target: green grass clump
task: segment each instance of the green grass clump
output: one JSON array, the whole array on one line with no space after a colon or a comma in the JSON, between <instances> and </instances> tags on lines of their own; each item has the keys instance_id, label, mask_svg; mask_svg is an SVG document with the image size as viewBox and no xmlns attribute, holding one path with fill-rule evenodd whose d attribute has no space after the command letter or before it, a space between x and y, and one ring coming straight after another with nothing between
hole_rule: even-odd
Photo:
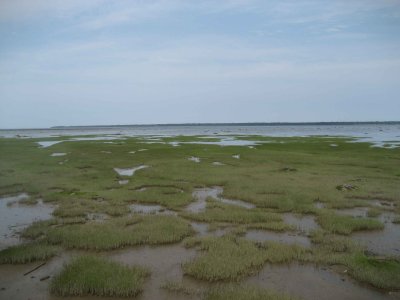
<instances>
[{"instance_id":1,"label":"green grass clump","mask_svg":"<svg viewBox=\"0 0 400 300\"><path fill-rule=\"evenodd\" d=\"M202 222L224 222L241 224L258 223L274 223L281 222L282 218L280 214L269 212L264 211L259 209L247 209L240 207L232 205L219 203L210 199L207 203L206 211L198 213L183 213L181 214L183 217Z\"/></svg>"},{"instance_id":2,"label":"green grass clump","mask_svg":"<svg viewBox=\"0 0 400 300\"><path fill-rule=\"evenodd\" d=\"M262 249L260 249L252 242L242 239L235 238L231 236L225 236L220 238L214 237L206 237L202 239L189 239L186 243L187 247L198 245L205 252L198 257L191 261L184 264L183 269L185 274L190 275L198 279L210 281L229 280L237 280L243 277L251 274L258 270L265 262L265 255Z\"/></svg>"},{"instance_id":3,"label":"green grass clump","mask_svg":"<svg viewBox=\"0 0 400 300\"><path fill-rule=\"evenodd\" d=\"M320 251L324 253L330 253L345 252L352 253L363 249L350 238L345 236L330 234L321 230L316 230L311 233L310 238L312 242L316 247L314 250Z\"/></svg>"},{"instance_id":4,"label":"green grass clump","mask_svg":"<svg viewBox=\"0 0 400 300\"><path fill-rule=\"evenodd\" d=\"M223 286L212 288L206 295L205 300L229 300L233 299L238 300L285 300L296 299L291 297L277 293L277 292L264 289L257 287L242 285L231 285L227 286Z\"/></svg>"},{"instance_id":5,"label":"green grass clump","mask_svg":"<svg viewBox=\"0 0 400 300\"><path fill-rule=\"evenodd\" d=\"M149 271L141 267L128 267L105 259L92 256L83 256L76 259L69 264L65 266L61 273L52 280L50 290L52 294L59 296L84 296L89 295L123 297L133 297L137 295L142 291L142 287L146 277L149 275Z\"/></svg>"},{"instance_id":6,"label":"green grass clump","mask_svg":"<svg viewBox=\"0 0 400 300\"><path fill-rule=\"evenodd\" d=\"M289 245L276 242L266 242L261 245L264 250L265 260L271 263L288 263L292 261L304 261L310 258L310 251L303 247L298 245L294 244Z\"/></svg>"},{"instance_id":7,"label":"green grass clump","mask_svg":"<svg viewBox=\"0 0 400 300\"><path fill-rule=\"evenodd\" d=\"M368 209L367 216L370 217L379 217L377 216L381 215L381 210L377 208L372 207Z\"/></svg>"},{"instance_id":8,"label":"green grass clump","mask_svg":"<svg viewBox=\"0 0 400 300\"><path fill-rule=\"evenodd\" d=\"M58 247L50 245L39 243L33 243L29 244L26 244L15 246L10 247L6 249L0 251L0 264L23 264L32 262L45 260L52 257L58 253L60 249Z\"/></svg>"},{"instance_id":9,"label":"green grass clump","mask_svg":"<svg viewBox=\"0 0 400 300\"><path fill-rule=\"evenodd\" d=\"M335 214L331 212L323 212L318 216L317 220L321 227L326 230L332 233L342 234L347 235L354 231L367 230L374 230L383 229L384 225L379 221L374 219L366 218L357 218L349 216L343 216Z\"/></svg>"},{"instance_id":10,"label":"green grass clump","mask_svg":"<svg viewBox=\"0 0 400 300\"><path fill-rule=\"evenodd\" d=\"M169 216L151 216L112 219L101 223L92 222L81 225L74 225L51 228L48 229L46 240L50 243L55 244L60 244L67 248L106 250L120 248L131 245L152 244L164 244L177 242L192 234L192 230L190 224L181 218Z\"/></svg>"},{"instance_id":11,"label":"green grass clump","mask_svg":"<svg viewBox=\"0 0 400 300\"><path fill-rule=\"evenodd\" d=\"M190 238L185 241L185 247L192 247L197 246L204 251L202 255L183 265L184 272L198 279L210 281L229 280L237 280L245 276L255 273L265 262L278 263L282 263L289 262L293 260L304 260L308 251L302 247L295 245L287 245L269 242L262 244L257 244L242 238L238 238L234 236L229 235L220 238L216 237Z\"/></svg>"},{"instance_id":12,"label":"green grass clump","mask_svg":"<svg viewBox=\"0 0 400 300\"><path fill-rule=\"evenodd\" d=\"M169 187L150 187L143 191L133 191L132 195L130 200L134 200L141 203L145 203L158 204L170 209L178 209L183 207L189 204L192 200L192 195L177 188Z\"/></svg>"},{"instance_id":13,"label":"green grass clump","mask_svg":"<svg viewBox=\"0 0 400 300\"><path fill-rule=\"evenodd\" d=\"M368 283L378 288L396 290L400 289L400 261L393 259L380 259L372 257L368 257L362 254L358 254L353 256L347 260L347 265L350 269L350 275L359 281Z\"/></svg>"},{"instance_id":14,"label":"green grass clump","mask_svg":"<svg viewBox=\"0 0 400 300\"><path fill-rule=\"evenodd\" d=\"M56 219L49 219L51 220L37 221L33 222L32 224L22 231L21 236L25 238L35 239L46 234L50 227L58 224L58 220Z\"/></svg>"}]
</instances>

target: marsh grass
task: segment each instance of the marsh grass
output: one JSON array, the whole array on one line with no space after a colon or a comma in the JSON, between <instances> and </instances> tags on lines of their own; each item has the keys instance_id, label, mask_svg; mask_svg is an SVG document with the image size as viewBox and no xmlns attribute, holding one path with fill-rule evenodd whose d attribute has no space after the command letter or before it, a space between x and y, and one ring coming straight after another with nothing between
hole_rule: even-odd
<instances>
[{"instance_id":1,"label":"marsh grass","mask_svg":"<svg viewBox=\"0 0 400 300\"><path fill-rule=\"evenodd\" d=\"M180 241L193 233L192 229L189 223L177 217L167 216L150 216L118 218L109 220L101 223L91 222L81 225L74 225L50 228L47 230L46 239L50 244L59 244L67 248L71 248L101 250L106 250L120 248L128 246L147 244L166 244Z\"/></svg>"},{"instance_id":2,"label":"marsh grass","mask_svg":"<svg viewBox=\"0 0 400 300\"><path fill-rule=\"evenodd\" d=\"M380 230L384 228L384 224L377 220L369 218L357 218L349 216L341 216L329 211L325 211L320 213L317 219L322 228L332 233L348 235L354 231L367 230Z\"/></svg>"},{"instance_id":3,"label":"marsh grass","mask_svg":"<svg viewBox=\"0 0 400 300\"><path fill-rule=\"evenodd\" d=\"M282 218L280 214L275 213L271 212L267 212L257 208L253 209L248 209L232 205L227 204L219 203L209 198L207 201L206 211L198 213L192 213L184 212L180 214L183 217L193 220L203 222L224 222L241 224L262 223L272 223L277 224L277 222L282 222Z\"/></svg>"},{"instance_id":4,"label":"marsh grass","mask_svg":"<svg viewBox=\"0 0 400 300\"><path fill-rule=\"evenodd\" d=\"M50 290L53 295L62 296L84 296L88 295L118 297L133 297L138 295L142 290L145 279L151 273L142 267L129 267L102 258L91 256L83 256L73 260L72 262L65 266L63 270L51 282Z\"/></svg>"},{"instance_id":5,"label":"marsh grass","mask_svg":"<svg viewBox=\"0 0 400 300\"><path fill-rule=\"evenodd\" d=\"M257 145L255 150L245 147L187 144L174 147L168 144L143 144L144 138L126 138L123 143L107 144L97 141L64 142L42 149L35 143L43 139L0 139L0 195L14 194L22 192L59 206L54 213L56 219L32 224L22 233L23 237L41 240L71 248L106 250L131 245L176 242L191 234L190 224L179 218L164 220L163 216L127 217L130 213L128 202L157 203L181 213L184 218L211 223L209 229L227 223L238 227L228 236L207 242L200 240L196 245L204 249L188 267L194 275L200 274L207 280L236 279L256 271L268 259L275 262L295 260L302 260L324 264L345 264L354 278L385 288L396 285L388 278L386 286L383 279L392 276L395 280L396 263L378 265L363 253L359 246L352 242L350 233L359 230L383 229L383 224L374 219L339 216L328 210L316 207L314 202L322 202L326 208L371 207L369 200L381 199L393 203L393 213L400 214L399 186L400 182L398 167L400 149L371 148L369 143L349 143L351 139L332 137L279 138L255 136L247 136L240 139L264 141L269 143ZM281 220L283 211L315 215L322 228L320 233L311 237L313 245L311 254L298 249L284 248L280 245L256 244L239 238L246 227L279 231L292 230ZM224 198L241 200L255 204L257 208L249 210L231 205L225 205L214 200L208 201L206 211L198 214L182 212L186 204L192 201L191 194L195 187L224 186ZM142 164L153 166L138 173L125 185L118 185L119 177L112 168L136 166ZM102 223L97 223L84 220L88 213L102 213L114 217ZM199 137L170 137L163 141L205 141ZM54 152L68 152L68 162L58 165L64 158L49 157ZM335 188L344 183L357 186L356 190L340 191ZM186 159L191 156L201 157L201 163L195 164ZM225 269L225 265L235 265L238 260L238 268ZM224 166L212 166L213 161L224 162ZM281 170L287 166L298 170L294 172ZM211 262L222 268L214 272ZM230 261L220 258L220 254L230 257ZM233 159L232 155L240 153L240 159ZM139 187L148 187L146 191L138 192ZM255 253L254 258L249 258L246 253ZM206 270L201 274L201 262ZM149 151L137 151L144 147ZM330 147L333 142L339 147ZM59 140L59 137L45 140ZM400 222L399 216L393 222ZM102 151L112 152L111 156ZM373 216L377 212L371 209Z\"/></svg>"},{"instance_id":6,"label":"marsh grass","mask_svg":"<svg viewBox=\"0 0 400 300\"><path fill-rule=\"evenodd\" d=\"M32 262L37 261L42 261L52 257L56 255L60 251L59 247L54 246L41 243L29 243L31 244L26 244L14 246L8 248L0 251L0 264L23 264Z\"/></svg>"},{"instance_id":7,"label":"marsh grass","mask_svg":"<svg viewBox=\"0 0 400 300\"><path fill-rule=\"evenodd\" d=\"M275 242L266 242L263 244L259 244L259 248L260 247L264 249L265 260L271 263L288 263L294 261L307 261L311 259L311 254L310 250L298 245L294 244L288 245Z\"/></svg>"},{"instance_id":8,"label":"marsh grass","mask_svg":"<svg viewBox=\"0 0 400 300\"><path fill-rule=\"evenodd\" d=\"M231 285L227 286L221 286L212 288L206 295L205 300L230 300L234 299L239 300L289 300L300 299L298 298L293 298L289 296L277 293L277 292L265 289L258 287L247 285Z\"/></svg>"},{"instance_id":9,"label":"marsh grass","mask_svg":"<svg viewBox=\"0 0 400 300\"><path fill-rule=\"evenodd\" d=\"M184 274L190 275L198 279L209 281L230 280L237 280L243 277L251 274L258 270L265 262L265 257L263 251L258 248L254 243L241 239L237 239L231 236L225 236L220 238L210 237L206 237L202 239L190 239L184 244L188 247L198 245L204 252L192 261L188 262L183 265Z\"/></svg>"},{"instance_id":10,"label":"marsh grass","mask_svg":"<svg viewBox=\"0 0 400 300\"><path fill-rule=\"evenodd\" d=\"M372 257L368 257L362 254L351 256L351 258L346 261L350 269L350 275L359 281L368 283L376 287L383 289L396 290L400 289L400 261L393 259L381 259Z\"/></svg>"},{"instance_id":11,"label":"marsh grass","mask_svg":"<svg viewBox=\"0 0 400 300\"><path fill-rule=\"evenodd\" d=\"M296 245L285 245L271 242L263 243L254 243L245 239L236 237L232 235L228 235L220 238L215 237L191 238L185 240L185 247L197 247L202 251L200 256L189 262L184 264L183 267L185 274L190 275L198 279L214 282L215 281L228 280L226 281L238 280L243 277L255 273L263 266L265 262L276 263L285 263L296 260L304 260L308 254L308 250Z\"/></svg>"},{"instance_id":12,"label":"marsh grass","mask_svg":"<svg viewBox=\"0 0 400 300\"><path fill-rule=\"evenodd\" d=\"M350 238L346 236L331 234L327 233L322 230L316 230L310 233L310 238L312 242L315 246L314 251L319 250L317 251L322 251L325 253L348 252L348 253L359 252L363 250L361 246Z\"/></svg>"},{"instance_id":13,"label":"marsh grass","mask_svg":"<svg viewBox=\"0 0 400 300\"><path fill-rule=\"evenodd\" d=\"M372 207L368 209L367 214L368 217L379 217L377 216L381 215L382 211L378 208L377 208Z\"/></svg>"},{"instance_id":14,"label":"marsh grass","mask_svg":"<svg viewBox=\"0 0 400 300\"><path fill-rule=\"evenodd\" d=\"M132 194L131 199L137 202L144 203L158 204L170 209L177 209L182 208L187 205L192 201L192 197L191 193L189 193L175 187L150 187L143 191L133 191Z\"/></svg>"},{"instance_id":15,"label":"marsh grass","mask_svg":"<svg viewBox=\"0 0 400 300\"><path fill-rule=\"evenodd\" d=\"M51 220L37 221L33 222L33 223L21 232L21 236L25 238L34 239L36 239L46 234L51 226L59 225L59 221L56 219L49 219Z\"/></svg>"}]
</instances>

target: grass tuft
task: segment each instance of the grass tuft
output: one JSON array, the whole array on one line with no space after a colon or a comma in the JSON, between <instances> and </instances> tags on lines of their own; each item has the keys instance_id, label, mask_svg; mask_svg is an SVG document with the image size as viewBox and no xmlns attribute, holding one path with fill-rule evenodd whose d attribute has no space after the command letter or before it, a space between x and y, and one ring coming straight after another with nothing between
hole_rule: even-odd
<instances>
[{"instance_id":1,"label":"grass tuft","mask_svg":"<svg viewBox=\"0 0 400 300\"><path fill-rule=\"evenodd\" d=\"M123 297L132 297L137 295L142 291L142 287L146 277L149 275L149 271L141 267L128 267L105 259L92 256L83 256L76 259L69 264L65 266L61 273L52 280L50 290L52 294L59 296L84 296L89 295Z\"/></svg>"},{"instance_id":2,"label":"grass tuft","mask_svg":"<svg viewBox=\"0 0 400 300\"><path fill-rule=\"evenodd\" d=\"M32 243L30 244L26 244L15 246L10 247L6 249L0 251L0 264L23 264L32 262L37 261L42 261L54 256L59 252L60 248L55 246L39 243Z\"/></svg>"},{"instance_id":3,"label":"grass tuft","mask_svg":"<svg viewBox=\"0 0 400 300\"><path fill-rule=\"evenodd\" d=\"M126 246L146 244L166 244L180 241L193 233L190 224L181 218L169 216L150 216L119 218L113 219L100 223L96 223L92 222L81 225L74 225L50 228L48 230L46 240L52 244L60 244L67 248L89 249L96 250L107 250L125 247Z\"/></svg>"},{"instance_id":4,"label":"grass tuft","mask_svg":"<svg viewBox=\"0 0 400 300\"><path fill-rule=\"evenodd\" d=\"M319 215L317 219L322 228L332 233L348 235L354 231L367 230L380 230L384 228L384 225L379 221L374 219L366 218L357 218L349 216L343 216L335 214L332 212L324 212Z\"/></svg>"}]
</instances>

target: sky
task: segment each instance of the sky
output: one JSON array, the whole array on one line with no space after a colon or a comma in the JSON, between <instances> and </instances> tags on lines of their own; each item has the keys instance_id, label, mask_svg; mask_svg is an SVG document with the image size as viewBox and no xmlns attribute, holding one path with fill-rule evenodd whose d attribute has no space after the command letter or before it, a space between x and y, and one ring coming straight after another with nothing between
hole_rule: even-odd
<instances>
[{"instance_id":1,"label":"sky","mask_svg":"<svg viewBox=\"0 0 400 300\"><path fill-rule=\"evenodd\" d=\"M374 121L400 120L400 0L134 0L0 0L0 128L41 128L64 125L95 125L232 122Z\"/></svg>"}]
</instances>

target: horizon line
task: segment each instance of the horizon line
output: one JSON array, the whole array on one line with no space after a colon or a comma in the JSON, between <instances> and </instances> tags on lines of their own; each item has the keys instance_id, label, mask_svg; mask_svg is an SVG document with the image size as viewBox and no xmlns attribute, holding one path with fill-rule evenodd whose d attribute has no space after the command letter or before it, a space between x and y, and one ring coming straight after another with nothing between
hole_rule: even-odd
<instances>
[{"instance_id":1,"label":"horizon line","mask_svg":"<svg viewBox=\"0 0 400 300\"><path fill-rule=\"evenodd\" d=\"M222 122L190 123L158 123L136 124L125 124L93 125L60 125L48 127L17 128L0 128L0 130L55 130L64 129L89 128L106 128L121 127L125 127L168 126L279 126L302 125L320 125L324 126L331 125L351 125L384 124L400 124L400 121L325 121L321 122Z\"/></svg>"}]
</instances>

